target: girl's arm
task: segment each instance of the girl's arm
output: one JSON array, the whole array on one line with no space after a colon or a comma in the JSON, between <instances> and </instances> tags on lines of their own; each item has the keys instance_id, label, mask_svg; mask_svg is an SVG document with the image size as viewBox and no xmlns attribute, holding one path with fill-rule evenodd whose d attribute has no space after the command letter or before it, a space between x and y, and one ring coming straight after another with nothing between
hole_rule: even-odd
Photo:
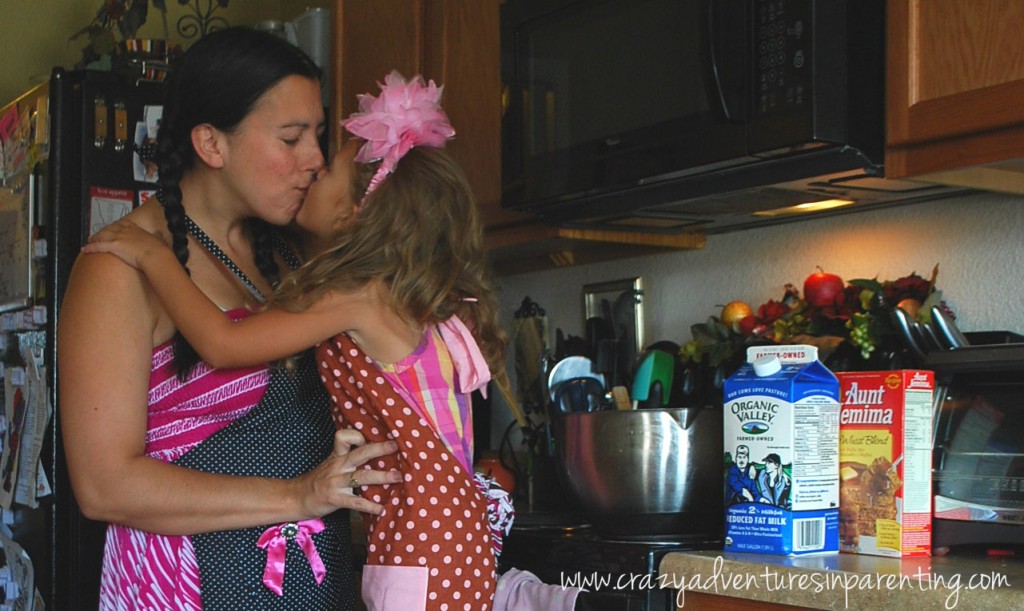
<instances>
[{"instance_id":1,"label":"girl's arm","mask_svg":"<svg viewBox=\"0 0 1024 611\"><path fill-rule=\"evenodd\" d=\"M380 506L352 494L348 484L355 469L368 460L395 450L393 445L365 444L351 431L339 433L333 454L311 472L291 480L204 473L146 457L147 400L153 345L162 340L168 327L158 317L159 308L142 275L111 256L93 255L80 257L72 272L62 304L58 327L58 359L60 414L66 458L77 502L87 517L163 534L189 534L301 520L324 515L338 506L379 513ZM359 470L360 483L398 481L397 475Z\"/></svg>"},{"instance_id":2,"label":"girl's arm","mask_svg":"<svg viewBox=\"0 0 1024 611\"><path fill-rule=\"evenodd\" d=\"M93 236L83 251L87 253L109 252L143 272L178 329L206 362L217 369L254 365L288 357L350 328L355 316L367 304L356 295L329 294L302 312L291 312L271 307L233 323L191 280L170 249L161 239L127 220L121 220Z\"/></svg>"}]
</instances>

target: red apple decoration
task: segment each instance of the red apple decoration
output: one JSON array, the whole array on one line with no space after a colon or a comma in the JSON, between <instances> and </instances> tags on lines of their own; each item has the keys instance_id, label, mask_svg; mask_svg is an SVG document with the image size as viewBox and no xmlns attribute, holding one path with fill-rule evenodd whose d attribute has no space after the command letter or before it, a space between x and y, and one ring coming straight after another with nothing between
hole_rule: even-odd
<instances>
[{"instance_id":1,"label":"red apple decoration","mask_svg":"<svg viewBox=\"0 0 1024 611\"><path fill-rule=\"evenodd\" d=\"M819 268L819 271L807 277L804 283L804 297L808 304L814 307L825 307L834 306L841 303L844 297L844 281L837 275L825 272Z\"/></svg>"},{"instance_id":2,"label":"red apple decoration","mask_svg":"<svg viewBox=\"0 0 1024 611\"><path fill-rule=\"evenodd\" d=\"M750 337L759 323L758 319L753 315L748 315L738 321L737 325L740 334L744 337Z\"/></svg>"}]
</instances>

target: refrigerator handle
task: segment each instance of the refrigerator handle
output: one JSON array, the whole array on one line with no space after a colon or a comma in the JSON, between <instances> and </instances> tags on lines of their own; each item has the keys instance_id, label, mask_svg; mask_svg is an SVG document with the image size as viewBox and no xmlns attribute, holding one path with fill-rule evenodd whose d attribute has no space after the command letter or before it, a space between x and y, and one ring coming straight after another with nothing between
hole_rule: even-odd
<instances>
[{"instance_id":1,"label":"refrigerator handle","mask_svg":"<svg viewBox=\"0 0 1024 611\"><path fill-rule=\"evenodd\" d=\"M124 151L128 142L128 112L124 100L118 100L114 102L114 138L114 150L119 153Z\"/></svg>"},{"instance_id":2,"label":"refrigerator handle","mask_svg":"<svg viewBox=\"0 0 1024 611\"><path fill-rule=\"evenodd\" d=\"M94 136L93 143L96 149L102 149L106 142L108 135L108 113L106 99L102 96L96 96L93 101L94 109Z\"/></svg>"}]
</instances>

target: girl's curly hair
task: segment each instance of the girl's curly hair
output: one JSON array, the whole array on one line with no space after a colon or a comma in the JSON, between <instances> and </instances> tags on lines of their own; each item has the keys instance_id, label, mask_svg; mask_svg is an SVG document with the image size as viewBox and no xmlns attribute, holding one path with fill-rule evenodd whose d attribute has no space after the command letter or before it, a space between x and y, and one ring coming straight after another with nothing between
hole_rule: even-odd
<instances>
[{"instance_id":1,"label":"girl's curly hair","mask_svg":"<svg viewBox=\"0 0 1024 611\"><path fill-rule=\"evenodd\" d=\"M471 189L461 168L442 150L426 147L411 148L392 173L366 198L354 221L337 234L331 246L284 279L274 295L277 303L289 310L303 310L329 290L353 291L376 279L388 286L389 305L401 316L424 325L437 323L457 314L472 331L489 366L499 384L504 376L503 354L509 339L498 323L498 302L486 269L482 230ZM356 164L351 188L354 202L362 196L378 164Z\"/></svg>"}]
</instances>

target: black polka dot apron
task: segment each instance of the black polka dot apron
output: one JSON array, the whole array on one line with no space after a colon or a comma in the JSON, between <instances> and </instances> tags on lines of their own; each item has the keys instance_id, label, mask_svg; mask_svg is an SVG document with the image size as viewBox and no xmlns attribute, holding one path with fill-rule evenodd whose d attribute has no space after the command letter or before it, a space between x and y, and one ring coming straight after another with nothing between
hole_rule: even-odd
<instances>
[{"instance_id":1,"label":"black polka dot apron","mask_svg":"<svg viewBox=\"0 0 1024 611\"><path fill-rule=\"evenodd\" d=\"M323 518L325 529L309 536L324 567L322 583L317 584L313 568L291 525L273 525L195 535L191 537L199 565L203 605L206 611L273 610L318 611L354 609L355 596L348 511L339 511ZM251 476L289 478L308 472L326 458L332 450L334 427L327 405L328 399L313 366L310 350L300 359L294 375L280 368L272 370L268 389L262 401L245 416L214 434L174 463L207 472ZM258 545L266 530L280 527L284 551L280 596L263 583L269 553Z\"/></svg>"},{"instance_id":2,"label":"black polka dot apron","mask_svg":"<svg viewBox=\"0 0 1024 611\"><path fill-rule=\"evenodd\" d=\"M278 610L309 611L351 611L356 606L348 511L338 511L323 518L322 523L302 522L199 534L191 537L199 568L204 611ZM299 358L294 372L278 367L271 369L268 388L261 402L243 417L214 434L174 462L199 471L246 476L290 478L309 472L327 457L333 448L334 425L327 407L329 400L316 372L312 349ZM191 236L230 270L257 301L263 302L265 297L233 261L187 216L186 226ZM277 250L292 270L300 263L283 242L277 242Z\"/></svg>"}]
</instances>

